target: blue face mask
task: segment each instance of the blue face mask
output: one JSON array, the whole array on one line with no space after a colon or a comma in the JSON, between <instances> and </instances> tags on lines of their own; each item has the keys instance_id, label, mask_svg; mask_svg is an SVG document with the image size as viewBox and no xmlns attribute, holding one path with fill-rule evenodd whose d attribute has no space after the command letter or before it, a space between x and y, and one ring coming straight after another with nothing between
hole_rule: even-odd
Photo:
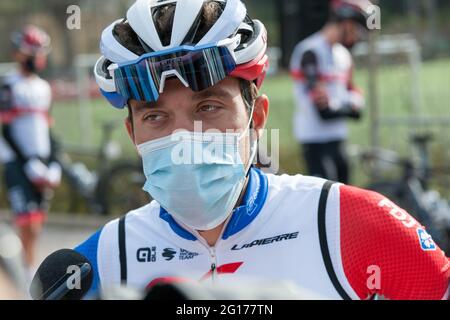
<instances>
[{"instance_id":1,"label":"blue face mask","mask_svg":"<svg viewBox=\"0 0 450 320\"><path fill-rule=\"evenodd\" d=\"M204 133L180 132L167 137L142 144L137 147L143 159L144 173L147 179L144 188L154 199L178 221L195 230L211 230L225 221L231 213L243 189L247 173L256 151L256 140L252 147L252 155L248 165L244 166L239 153L240 142L245 134L227 133Z\"/></svg>"}]
</instances>

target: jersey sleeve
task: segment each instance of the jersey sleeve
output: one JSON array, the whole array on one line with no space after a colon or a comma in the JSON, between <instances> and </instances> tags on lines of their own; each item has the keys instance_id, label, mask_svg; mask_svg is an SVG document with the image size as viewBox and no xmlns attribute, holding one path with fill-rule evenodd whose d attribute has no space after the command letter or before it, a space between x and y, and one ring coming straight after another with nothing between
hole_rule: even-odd
<instances>
[{"instance_id":1,"label":"jersey sleeve","mask_svg":"<svg viewBox=\"0 0 450 320\"><path fill-rule=\"evenodd\" d=\"M443 252L433 241L424 228L408 213L380 194L353 187L341 185L339 190L340 196L340 244L342 264L345 276L355 293L362 299L366 299L375 295L381 296L387 299L416 300L431 300L448 299L448 294L450 271L450 262Z\"/></svg>"},{"instance_id":2,"label":"jersey sleeve","mask_svg":"<svg viewBox=\"0 0 450 320\"><path fill-rule=\"evenodd\" d=\"M94 272L92 285L85 297L89 298L90 297L94 297L98 292L100 288L100 279L99 275L97 258L98 254L98 246L99 240L102 230L99 230L87 240L78 246L74 250L87 258L91 265L93 273Z\"/></svg>"},{"instance_id":3,"label":"jersey sleeve","mask_svg":"<svg viewBox=\"0 0 450 320\"><path fill-rule=\"evenodd\" d=\"M13 105L12 98L12 92L11 87L7 84L0 84L0 112L8 110L12 108L12 103Z\"/></svg>"},{"instance_id":4,"label":"jersey sleeve","mask_svg":"<svg viewBox=\"0 0 450 320\"><path fill-rule=\"evenodd\" d=\"M1 128L1 132L5 142L6 142L8 146L12 151L14 153L15 157L19 159L22 163L26 163L29 159L30 158L25 155L25 151L15 140L12 133L12 124L3 124Z\"/></svg>"}]
</instances>

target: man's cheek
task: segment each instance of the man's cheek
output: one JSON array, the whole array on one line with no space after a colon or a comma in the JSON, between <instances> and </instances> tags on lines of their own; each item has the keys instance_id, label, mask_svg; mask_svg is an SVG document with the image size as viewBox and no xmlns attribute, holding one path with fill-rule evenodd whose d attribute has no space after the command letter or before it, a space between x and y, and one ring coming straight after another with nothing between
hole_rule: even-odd
<instances>
[{"instance_id":1,"label":"man's cheek","mask_svg":"<svg viewBox=\"0 0 450 320\"><path fill-rule=\"evenodd\" d=\"M133 141L135 145L139 145L151 140L151 138L147 138L145 132L141 126L135 123L133 127Z\"/></svg>"}]
</instances>

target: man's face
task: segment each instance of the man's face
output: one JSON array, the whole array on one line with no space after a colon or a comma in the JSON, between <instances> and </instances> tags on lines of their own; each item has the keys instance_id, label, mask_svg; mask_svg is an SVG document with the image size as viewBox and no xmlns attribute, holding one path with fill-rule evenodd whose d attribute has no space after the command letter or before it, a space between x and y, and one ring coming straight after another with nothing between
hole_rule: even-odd
<instances>
[{"instance_id":1,"label":"man's face","mask_svg":"<svg viewBox=\"0 0 450 320\"><path fill-rule=\"evenodd\" d=\"M46 55L41 53L37 53L32 55L30 54L26 54L18 50L13 53L13 58L16 62L20 64L25 71L34 73L35 72L41 71L45 69L47 65L47 57Z\"/></svg>"},{"instance_id":2,"label":"man's face","mask_svg":"<svg viewBox=\"0 0 450 320\"><path fill-rule=\"evenodd\" d=\"M349 49L352 49L356 43L363 40L365 32L362 26L359 24L355 22L350 20L346 20L346 21L341 22L341 38L340 43Z\"/></svg>"},{"instance_id":3,"label":"man's face","mask_svg":"<svg viewBox=\"0 0 450 320\"><path fill-rule=\"evenodd\" d=\"M246 129L250 120L247 107L242 97L238 79L229 77L216 85L201 92L193 92L190 88L186 88L178 79L172 79L167 82L165 89L157 102L151 103L131 100L130 105L132 113L132 124L128 118L126 122L128 131L135 145L139 145L143 143L171 135L174 131L182 129L193 132L195 122L201 123L203 131L214 129L223 132L231 129L241 133ZM268 98L263 95L256 100L253 121L253 127L257 133L257 139L262 133L268 116ZM249 159L249 139L244 139L240 146L242 159L246 164Z\"/></svg>"}]
</instances>

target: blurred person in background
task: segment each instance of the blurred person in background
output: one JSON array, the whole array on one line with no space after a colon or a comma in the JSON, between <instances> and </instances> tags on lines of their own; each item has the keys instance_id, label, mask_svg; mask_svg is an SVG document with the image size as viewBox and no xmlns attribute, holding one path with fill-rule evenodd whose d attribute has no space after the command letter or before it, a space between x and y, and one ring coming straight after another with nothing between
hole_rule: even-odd
<instances>
[{"instance_id":1,"label":"blurred person in background","mask_svg":"<svg viewBox=\"0 0 450 320\"><path fill-rule=\"evenodd\" d=\"M35 250L40 232L48 210L48 201L53 189L57 187L61 178L61 167L54 161L50 133L51 119L50 115L51 99L51 89L49 83L41 78L37 73L45 69L51 41L49 35L38 27L30 25L13 33L11 37L13 48L12 56L18 67L16 72L7 76L1 81L0 94L0 116L2 127L2 140L0 144L1 159L4 165L4 176L8 197L24 250L24 260L27 267L32 271L35 260Z\"/></svg>"},{"instance_id":2,"label":"blurred person in background","mask_svg":"<svg viewBox=\"0 0 450 320\"><path fill-rule=\"evenodd\" d=\"M294 129L296 138L300 142L309 175L330 179L344 183L348 183L350 178L350 170L345 147L345 142L348 136L347 119L359 120L361 116L361 111L364 106L364 98L360 90L356 88L353 82L353 61L349 51L358 41L362 40L367 31L367 11L370 7L370 2L365 0L332 0L331 5L331 14L329 20L321 30L299 43L292 54L290 70L295 82L295 99L297 107L297 112L294 118Z\"/></svg>"}]
</instances>

